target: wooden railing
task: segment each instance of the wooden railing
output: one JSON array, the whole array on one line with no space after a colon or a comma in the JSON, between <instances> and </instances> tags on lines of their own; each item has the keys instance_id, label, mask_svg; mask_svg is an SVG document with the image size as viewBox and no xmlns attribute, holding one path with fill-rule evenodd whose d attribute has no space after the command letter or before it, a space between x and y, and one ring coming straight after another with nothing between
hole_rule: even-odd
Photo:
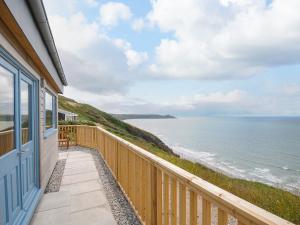
<instances>
[{"instance_id":1,"label":"wooden railing","mask_svg":"<svg viewBox=\"0 0 300 225\"><path fill-rule=\"evenodd\" d=\"M216 224L220 225L233 224L243 225L254 224L274 225L291 223L252 204L224 190L219 188L188 172L152 154L147 151L124 140L99 127L79 126L62 126L62 129L70 129L76 132L76 143L81 146L97 149L105 161L119 185L141 221L147 225L189 225L201 224L205 225Z\"/></svg>"},{"instance_id":2,"label":"wooden railing","mask_svg":"<svg viewBox=\"0 0 300 225\"><path fill-rule=\"evenodd\" d=\"M9 152L15 148L15 133L13 129L5 131L0 131L0 156L4 155ZM28 128L22 128L22 143L26 143L28 141L28 137L29 133L28 132Z\"/></svg>"}]
</instances>

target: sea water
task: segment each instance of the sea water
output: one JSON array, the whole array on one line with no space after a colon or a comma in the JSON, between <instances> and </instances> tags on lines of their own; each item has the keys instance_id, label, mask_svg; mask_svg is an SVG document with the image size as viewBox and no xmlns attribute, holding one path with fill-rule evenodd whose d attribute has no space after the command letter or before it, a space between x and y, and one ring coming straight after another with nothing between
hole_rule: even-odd
<instances>
[{"instance_id":1,"label":"sea water","mask_svg":"<svg viewBox=\"0 0 300 225\"><path fill-rule=\"evenodd\" d=\"M262 182L267 184L286 189L299 194L300 192L300 118L294 117L198 117L196 118L156 119L138 119L126 120L128 123L153 133L160 138L178 154L182 157L205 165L213 169L234 177Z\"/></svg>"}]
</instances>

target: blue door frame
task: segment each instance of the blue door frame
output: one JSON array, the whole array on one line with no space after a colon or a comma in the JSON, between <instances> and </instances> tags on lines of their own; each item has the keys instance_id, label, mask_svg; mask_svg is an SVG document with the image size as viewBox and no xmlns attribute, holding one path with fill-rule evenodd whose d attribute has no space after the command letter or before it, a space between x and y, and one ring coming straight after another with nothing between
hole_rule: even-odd
<instances>
[{"instance_id":1,"label":"blue door frame","mask_svg":"<svg viewBox=\"0 0 300 225\"><path fill-rule=\"evenodd\" d=\"M39 170L40 172L39 153L39 125L40 121L39 116L39 80L33 76L30 72L14 59L10 54L0 47L0 66L13 75L14 83L14 117L15 139L15 149L0 157L0 225L27 225L30 221L41 195ZM32 86L31 99L31 106L32 138L32 142L22 145L21 108L21 99L20 86L21 80L28 82ZM23 169L21 168L24 163L24 159L28 158L25 153L25 150L29 145L32 152L31 158L34 157L34 162L32 163L33 171L31 174L25 173ZM29 178L24 176L31 176L31 188L24 198L24 182Z\"/></svg>"}]
</instances>

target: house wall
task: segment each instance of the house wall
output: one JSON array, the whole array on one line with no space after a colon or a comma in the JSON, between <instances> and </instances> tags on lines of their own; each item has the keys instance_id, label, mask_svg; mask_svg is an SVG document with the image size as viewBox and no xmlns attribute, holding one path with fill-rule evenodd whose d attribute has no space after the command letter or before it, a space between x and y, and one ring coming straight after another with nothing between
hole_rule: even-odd
<instances>
[{"instance_id":1,"label":"house wall","mask_svg":"<svg viewBox=\"0 0 300 225\"><path fill-rule=\"evenodd\" d=\"M46 47L39 32L38 28L35 23L27 3L23 0L16 0L18 1L10 0L5 0L5 2L10 11L26 36L26 37L30 42L35 51L51 75L59 86L60 89L63 90L63 86L61 82L58 74L53 63Z\"/></svg>"},{"instance_id":2,"label":"house wall","mask_svg":"<svg viewBox=\"0 0 300 225\"><path fill-rule=\"evenodd\" d=\"M58 135L57 130L52 134L49 137L48 135L45 139L45 109L44 105L45 99L45 93L46 89L56 96L58 99L57 95L50 86L46 83L45 82L45 87L40 89L40 147L40 166L41 164L40 171L40 179L41 189L45 189L46 186L54 168L58 158ZM56 110L58 106L56 104Z\"/></svg>"},{"instance_id":3,"label":"house wall","mask_svg":"<svg viewBox=\"0 0 300 225\"><path fill-rule=\"evenodd\" d=\"M44 100L45 88L51 91L57 98L57 94L51 86L44 80L45 87L39 87L39 115L40 119L39 134L39 140L40 174L40 184L43 191L46 186L57 161L58 153L57 130L45 139L44 134ZM6 32L5 28L0 26L0 46L4 49L22 65L34 76L39 80L39 84L42 84L41 80L43 75L39 73L37 69L33 66L31 61L27 58L22 55L22 50L12 42L10 41L14 39L9 37L10 34Z\"/></svg>"},{"instance_id":4,"label":"house wall","mask_svg":"<svg viewBox=\"0 0 300 225\"><path fill-rule=\"evenodd\" d=\"M65 118L66 121L77 121L77 117L75 116L66 115Z\"/></svg>"}]
</instances>

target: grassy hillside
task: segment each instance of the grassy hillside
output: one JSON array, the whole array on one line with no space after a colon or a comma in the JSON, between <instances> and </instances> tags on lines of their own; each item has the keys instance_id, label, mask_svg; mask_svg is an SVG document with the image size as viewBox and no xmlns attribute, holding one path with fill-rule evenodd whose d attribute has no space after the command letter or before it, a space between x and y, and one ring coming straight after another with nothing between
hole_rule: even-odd
<instances>
[{"instance_id":1,"label":"grassy hillside","mask_svg":"<svg viewBox=\"0 0 300 225\"><path fill-rule=\"evenodd\" d=\"M78 114L79 118L80 124L84 124L93 125L93 123L101 126L107 130L127 140L133 140L141 142L141 143L146 142L161 149L162 150L171 154L174 154L173 151L158 138L150 133L143 130L139 129L120 120L107 113L100 110L87 104L82 104L70 99L63 96L59 96L59 103L58 101L59 108Z\"/></svg>"},{"instance_id":2,"label":"grassy hillside","mask_svg":"<svg viewBox=\"0 0 300 225\"><path fill-rule=\"evenodd\" d=\"M80 120L84 123L94 123L99 125L111 132L147 150L160 157L218 186L260 207L292 222L300 225L300 197L283 190L272 187L261 183L231 178L220 173L214 171L202 165L186 160L180 158L172 152L173 151L158 138L150 133L137 128L115 118L109 114L99 110L89 105L75 102L74 100L59 96L59 107L61 108L78 114Z\"/></svg>"}]
</instances>

